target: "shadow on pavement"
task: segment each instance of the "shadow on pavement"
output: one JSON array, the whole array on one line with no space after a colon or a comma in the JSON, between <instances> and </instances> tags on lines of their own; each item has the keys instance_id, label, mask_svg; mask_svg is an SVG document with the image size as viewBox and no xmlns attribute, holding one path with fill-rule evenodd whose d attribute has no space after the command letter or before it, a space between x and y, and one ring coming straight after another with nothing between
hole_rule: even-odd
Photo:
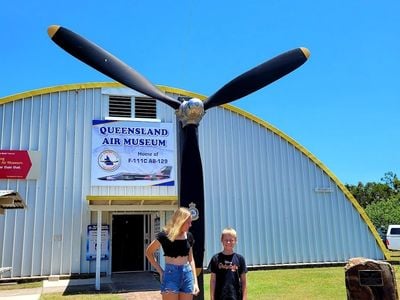
<instances>
[{"instance_id":1,"label":"shadow on pavement","mask_svg":"<svg viewBox=\"0 0 400 300\"><path fill-rule=\"evenodd\" d=\"M102 277L99 291L95 289L95 279L85 280L70 280L62 292L63 296L81 294L102 294L106 293L115 294L138 292L160 291L160 284L158 280L158 276L151 272L131 272L133 273L114 274L110 277ZM56 290L49 288L46 292L47 293L55 292Z\"/></svg>"}]
</instances>

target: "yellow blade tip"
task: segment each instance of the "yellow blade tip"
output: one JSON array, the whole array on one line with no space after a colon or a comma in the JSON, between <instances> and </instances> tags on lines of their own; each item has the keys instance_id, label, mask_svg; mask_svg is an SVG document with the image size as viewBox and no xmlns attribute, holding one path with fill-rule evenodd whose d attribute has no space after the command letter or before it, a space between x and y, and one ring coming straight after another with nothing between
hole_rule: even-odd
<instances>
[{"instance_id":1,"label":"yellow blade tip","mask_svg":"<svg viewBox=\"0 0 400 300\"><path fill-rule=\"evenodd\" d=\"M58 30L61 27L58 25L53 25L49 26L47 31L49 36L51 37L49 38L52 38Z\"/></svg>"},{"instance_id":2,"label":"yellow blade tip","mask_svg":"<svg viewBox=\"0 0 400 300\"><path fill-rule=\"evenodd\" d=\"M303 53L307 59L308 59L310 55L310 51L306 48L304 47L302 47L300 48Z\"/></svg>"}]
</instances>

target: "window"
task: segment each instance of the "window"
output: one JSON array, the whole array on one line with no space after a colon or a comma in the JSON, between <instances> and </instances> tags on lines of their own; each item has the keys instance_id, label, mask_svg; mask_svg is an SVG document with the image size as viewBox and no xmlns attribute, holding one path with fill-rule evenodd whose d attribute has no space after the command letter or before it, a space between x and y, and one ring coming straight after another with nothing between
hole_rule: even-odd
<instances>
[{"instance_id":1,"label":"window","mask_svg":"<svg viewBox=\"0 0 400 300\"><path fill-rule=\"evenodd\" d=\"M400 235L400 227L396 228L395 226L395 228L391 228L390 234Z\"/></svg>"},{"instance_id":2,"label":"window","mask_svg":"<svg viewBox=\"0 0 400 300\"><path fill-rule=\"evenodd\" d=\"M132 105L131 101L131 97L111 96L109 98L109 117L118 117L131 118Z\"/></svg>"},{"instance_id":3,"label":"window","mask_svg":"<svg viewBox=\"0 0 400 300\"><path fill-rule=\"evenodd\" d=\"M157 115L156 104L156 100L151 98L143 97L135 97L133 103L131 97L121 96L109 96L109 117L126 118L156 119ZM134 104L134 110L132 107Z\"/></svg>"},{"instance_id":4,"label":"window","mask_svg":"<svg viewBox=\"0 0 400 300\"><path fill-rule=\"evenodd\" d=\"M136 97L135 100L135 118L152 118L152 119L156 118L156 101L155 99L145 98Z\"/></svg>"}]
</instances>

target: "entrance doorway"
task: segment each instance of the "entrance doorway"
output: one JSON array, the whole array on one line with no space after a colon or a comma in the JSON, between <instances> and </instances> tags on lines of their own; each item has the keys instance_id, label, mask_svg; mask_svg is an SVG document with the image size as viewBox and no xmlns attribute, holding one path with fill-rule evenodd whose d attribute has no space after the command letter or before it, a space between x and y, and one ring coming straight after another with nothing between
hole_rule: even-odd
<instances>
[{"instance_id":1,"label":"entrance doorway","mask_svg":"<svg viewBox=\"0 0 400 300\"><path fill-rule=\"evenodd\" d=\"M139 214L125 215L113 215L112 222L112 272L120 272L143 271L145 264L145 230L144 221L148 219L147 216Z\"/></svg>"}]
</instances>

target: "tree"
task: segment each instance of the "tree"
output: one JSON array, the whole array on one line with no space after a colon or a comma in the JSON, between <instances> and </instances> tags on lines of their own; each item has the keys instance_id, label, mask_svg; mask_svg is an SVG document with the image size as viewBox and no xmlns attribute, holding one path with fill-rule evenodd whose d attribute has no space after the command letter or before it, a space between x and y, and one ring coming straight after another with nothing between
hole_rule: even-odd
<instances>
[{"instance_id":1,"label":"tree","mask_svg":"<svg viewBox=\"0 0 400 300\"><path fill-rule=\"evenodd\" d=\"M393 195L389 199L375 202L367 206L365 209L366 214L367 214L376 228L383 228L381 227L387 228L389 224L400 224L400 195Z\"/></svg>"},{"instance_id":2,"label":"tree","mask_svg":"<svg viewBox=\"0 0 400 300\"><path fill-rule=\"evenodd\" d=\"M365 184L359 182L358 185L345 185L359 203L365 210L366 213L380 233L385 233L389 224L400 224L400 181L397 176L397 175L392 172L388 172L381 178L381 182L369 182Z\"/></svg>"},{"instance_id":3,"label":"tree","mask_svg":"<svg viewBox=\"0 0 400 300\"><path fill-rule=\"evenodd\" d=\"M396 194L400 192L400 181L397 177L397 175L392 172L389 172L385 173L383 178L381 178L381 182L382 181L393 190L394 193Z\"/></svg>"},{"instance_id":4,"label":"tree","mask_svg":"<svg viewBox=\"0 0 400 300\"><path fill-rule=\"evenodd\" d=\"M400 194L400 181L397 177L397 175L392 172L386 172L381 180L381 183L373 182L369 182L365 184L359 182L358 185L350 185L346 184L346 187L352 194L362 207L365 208L373 203L383 201Z\"/></svg>"}]
</instances>

